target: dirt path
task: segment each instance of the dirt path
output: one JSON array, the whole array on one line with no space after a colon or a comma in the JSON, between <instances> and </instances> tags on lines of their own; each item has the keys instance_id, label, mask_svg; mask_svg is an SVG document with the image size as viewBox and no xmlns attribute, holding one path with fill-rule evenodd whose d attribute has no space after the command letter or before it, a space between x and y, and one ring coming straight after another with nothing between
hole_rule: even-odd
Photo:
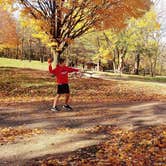
<instances>
[{"instance_id":1,"label":"dirt path","mask_svg":"<svg viewBox=\"0 0 166 166\"><path fill-rule=\"evenodd\" d=\"M0 107L0 127L13 127L24 126L27 128L37 128L44 129L45 133L40 135L36 135L29 138L24 138L23 140L19 140L18 142L0 146L0 165L22 165L23 161L29 160L36 157L41 157L48 154L60 154L68 152L74 151L80 148L85 147L96 144L107 139L107 135L103 132L99 133L95 133L91 132L96 126L105 125L116 125L123 128L127 129L132 129L145 126L162 124L166 124L166 103L162 102L150 102L146 103L126 104L115 105L103 104L74 105L74 110L71 112L63 112L54 113L48 110L48 104L31 103L33 104L23 104L15 106Z\"/></svg>"}]
</instances>

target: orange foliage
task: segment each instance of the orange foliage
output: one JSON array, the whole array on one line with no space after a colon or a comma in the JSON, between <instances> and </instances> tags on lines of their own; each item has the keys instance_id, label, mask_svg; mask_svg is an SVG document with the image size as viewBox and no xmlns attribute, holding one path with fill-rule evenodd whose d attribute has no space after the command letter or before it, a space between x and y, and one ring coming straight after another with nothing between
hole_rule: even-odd
<instances>
[{"instance_id":1,"label":"orange foliage","mask_svg":"<svg viewBox=\"0 0 166 166\"><path fill-rule=\"evenodd\" d=\"M18 37L16 31L16 24L14 20L7 11L6 11L1 8L0 9L0 15L1 19L0 24L0 48L11 47L15 47L18 43Z\"/></svg>"},{"instance_id":2,"label":"orange foliage","mask_svg":"<svg viewBox=\"0 0 166 166\"><path fill-rule=\"evenodd\" d=\"M22 5L22 14L33 19L37 22L43 22L39 26L42 31L47 34L50 41L54 40L56 43L56 50L60 50L58 54L61 54L69 44L72 44L74 39L79 37L88 31L93 28L100 30L112 28L119 30L126 26L126 19L132 17L136 17L136 18L141 16L149 9L150 5L150 0L90 0L74 0L76 1L70 0L66 1L58 0L51 0L47 1L43 0L39 1L27 0L20 0L22 1L14 0Z\"/></svg>"},{"instance_id":3,"label":"orange foliage","mask_svg":"<svg viewBox=\"0 0 166 166\"><path fill-rule=\"evenodd\" d=\"M71 21L73 18L73 22L77 22L77 19L79 19L79 16L84 16L81 22L79 23L85 23L83 22L90 20L88 21L95 20L89 25L91 29L94 26L98 29L116 28L120 29L124 28L126 18L133 17L139 17L141 16L149 9L150 5L150 0L109 0L105 1L101 0L93 0L71 1L67 1L63 2L60 0L56 1L56 3L60 8L61 21L63 22L66 14L71 16L64 20L73 26ZM27 2L23 0L22 4L26 3L26 4L22 10L22 12L26 15L31 15L36 17L34 18L39 20L39 19L43 20L46 24L50 24L52 27L52 23L47 23L52 19L51 16L47 15L48 14L50 9L45 10L45 12L42 7L43 12L40 12L40 10L34 10L35 2L37 5L37 1L33 2L30 0ZM70 15L71 10L79 11L77 16L71 13ZM41 18L43 13L45 13L44 14L46 19ZM51 0L53 1L49 2L51 4L55 0ZM27 6L30 2L31 6ZM44 4L43 0L40 2ZM48 28L47 29L47 31L51 31ZM59 28L63 30L63 27ZM47 6L44 7L47 8Z\"/></svg>"},{"instance_id":4,"label":"orange foliage","mask_svg":"<svg viewBox=\"0 0 166 166\"><path fill-rule=\"evenodd\" d=\"M150 6L150 2L147 0L120 0L122 1L116 0L109 0L109 1L111 5L107 8L98 8L100 9L96 10L96 14L100 16L98 17L102 17L95 23L95 26L97 26L97 28L105 29L112 28L116 28L121 29L125 27L126 23L125 20L131 17L135 17L137 18L141 16L148 10ZM92 0L97 4L101 4L101 0Z\"/></svg>"}]
</instances>

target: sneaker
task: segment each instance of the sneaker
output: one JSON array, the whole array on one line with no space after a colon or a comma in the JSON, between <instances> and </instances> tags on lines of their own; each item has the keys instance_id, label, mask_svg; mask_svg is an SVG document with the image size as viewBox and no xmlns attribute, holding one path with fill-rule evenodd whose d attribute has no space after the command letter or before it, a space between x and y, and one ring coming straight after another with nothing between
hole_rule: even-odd
<instances>
[{"instance_id":1,"label":"sneaker","mask_svg":"<svg viewBox=\"0 0 166 166\"><path fill-rule=\"evenodd\" d=\"M51 107L51 111L56 112L60 111L59 110L57 107L53 107L52 109Z\"/></svg>"},{"instance_id":2,"label":"sneaker","mask_svg":"<svg viewBox=\"0 0 166 166\"><path fill-rule=\"evenodd\" d=\"M63 108L70 111L73 110L71 109L73 108L68 105L64 105Z\"/></svg>"}]
</instances>

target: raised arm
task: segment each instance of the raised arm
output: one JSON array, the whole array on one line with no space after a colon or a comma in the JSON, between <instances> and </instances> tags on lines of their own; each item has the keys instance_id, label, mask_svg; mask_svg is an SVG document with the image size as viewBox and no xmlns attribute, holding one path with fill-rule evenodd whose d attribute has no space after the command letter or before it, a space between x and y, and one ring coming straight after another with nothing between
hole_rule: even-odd
<instances>
[{"instance_id":1,"label":"raised arm","mask_svg":"<svg viewBox=\"0 0 166 166\"><path fill-rule=\"evenodd\" d=\"M74 72L79 72L79 69L74 68L70 67L67 67L67 70L69 73Z\"/></svg>"},{"instance_id":2,"label":"raised arm","mask_svg":"<svg viewBox=\"0 0 166 166\"><path fill-rule=\"evenodd\" d=\"M57 70L55 69L57 68L53 69L52 70L52 66L53 65L49 64L49 72L52 74L56 75Z\"/></svg>"}]
</instances>

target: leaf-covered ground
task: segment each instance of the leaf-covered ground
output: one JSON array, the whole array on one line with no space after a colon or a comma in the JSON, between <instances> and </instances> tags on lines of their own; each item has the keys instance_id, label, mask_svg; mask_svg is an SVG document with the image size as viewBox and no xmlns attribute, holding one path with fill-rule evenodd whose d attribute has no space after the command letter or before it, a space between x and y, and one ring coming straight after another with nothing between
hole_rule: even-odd
<instances>
[{"instance_id":1,"label":"leaf-covered ground","mask_svg":"<svg viewBox=\"0 0 166 166\"><path fill-rule=\"evenodd\" d=\"M114 79L107 80L91 78L71 78L72 103L74 110L71 112L62 111L54 114L47 109L51 106L55 91L55 85L54 78L49 75L48 72L27 69L7 68L1 68L0 71L0 159L0 165L38 165L42 166L77 165L83 166L99 165L126 166L130 165L139 166L164 166L166 162L165 154L166 152L166 107L165 103L166 99L166 85L163 83L158 83L130 80L112 80Z\"/></svg>"},{"instance_id":2,"label":"leaf-covered ground","mask_svg":"<svg viewBox=\"0 0 166 166\"><path fill-rule=\"evenodd\" d=\"M13 127L9 127L5 128L0 128L0 144L2 145L8 143L12 143L16 142L17 139L23 139L25 137L30 137L36 134L40 134L44 133L44 131L37 129L30 129L23 127L11 128Z\"/></svg>"},{"instance_id":3,"label":"leaf-covered ground","mask_svg":"<svg viewBox=\"0 0 166 166\"><path fill-rule=\"evenodd\" d=\"M98 102L121 103L141 102L142 101L166 100L166 88L165 84L157 84L149 82L133 81L124 81L116 80L106 81L101 79L87 78L77 79L71 79L71 87L72 101L74 102L89 103ZM56 87L55 85L54 78L47 72L33 70L27 69L14 69L16 68L11 69L1 68L0 77L0 103L2 104L7 103L5 104L11 103L39 101L50 101L53 97L56 91Z\"/></svg>"},{"instance_id":4,"label":"leaf-covered ground","mask_svg":"<svg viewBox=\"0 0 166 166\"><path fill-rule=\"evenodd\" d=\"M165 154L166 150L166 126L152 127L140 128L139 130L127 131L121 130L116 127L112 127L102 127L98 130L102 130L110 135L109 140L101 144L81 149L73 153L66 154L63 156L50 156L43 159L39 158L32 162L26 164L31 164L45 166L65 166L69 165L80 166L92 166L90 165L103 166L107 165L116 166L131 166L129 165L138 166L164 166L166 163L166 158Z\"/></svg>"}]
</instances>

